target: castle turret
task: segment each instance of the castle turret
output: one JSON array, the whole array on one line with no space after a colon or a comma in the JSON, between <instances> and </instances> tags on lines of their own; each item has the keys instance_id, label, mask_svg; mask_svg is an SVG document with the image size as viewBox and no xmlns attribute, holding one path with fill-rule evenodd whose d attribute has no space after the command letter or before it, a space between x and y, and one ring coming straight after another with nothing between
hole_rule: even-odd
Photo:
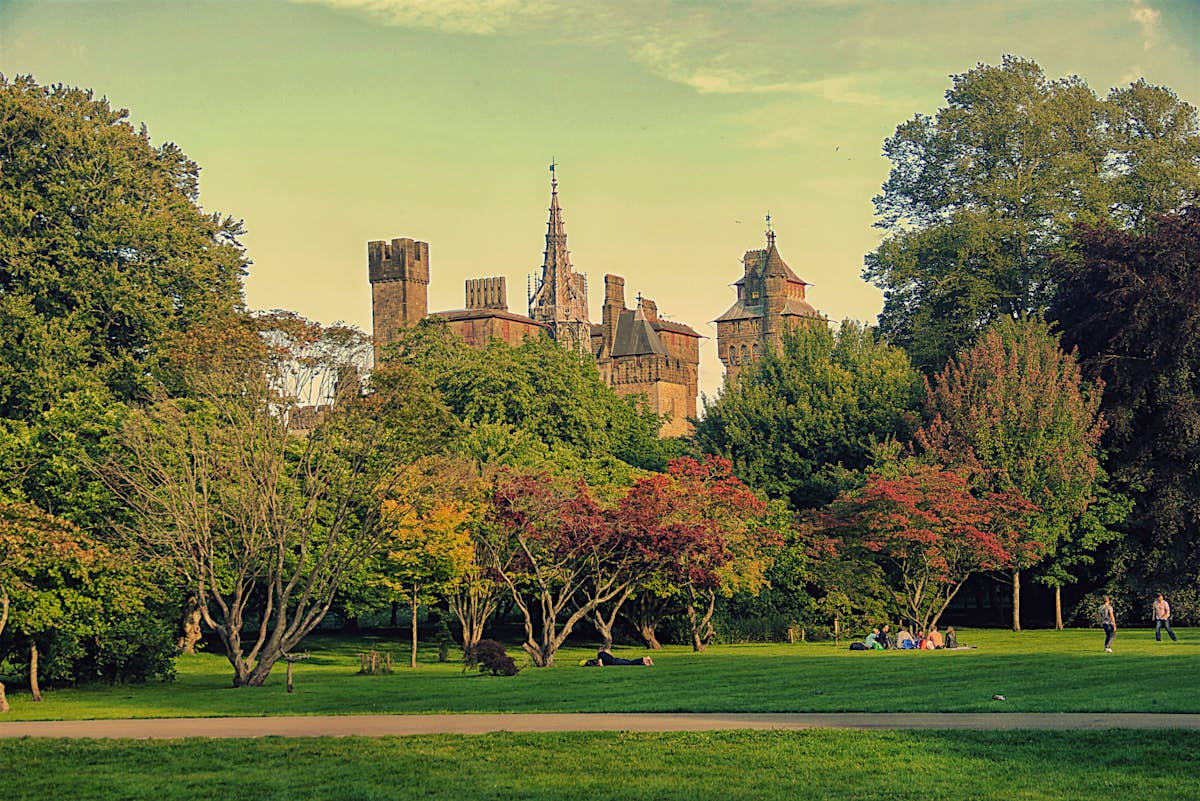
<instances>
[{"instance_id":1,"label":"castle turret","mask_svg":"<svg viewBox=\"0 0 1200 801\"><path fill-rule=\"evenodd\" d=\"M430 278L428 244L406 238L400 238L389 241L368 241L369 278L372 286L373 333L375 344L375 358L378 363L383 348L395 339L400 329L413 325L425 317L428 311L427 290Z\"/></svg>"}]
</instances>

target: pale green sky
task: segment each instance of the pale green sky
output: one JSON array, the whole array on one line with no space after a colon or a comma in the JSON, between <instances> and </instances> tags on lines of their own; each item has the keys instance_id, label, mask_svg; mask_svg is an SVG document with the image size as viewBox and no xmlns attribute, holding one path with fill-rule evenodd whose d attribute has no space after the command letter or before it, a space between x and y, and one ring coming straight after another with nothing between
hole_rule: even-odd
<instances>
[{"instance_id":1,"label":"pale green sky","mask_svg":"<svg viewBox=\"0 0 1200 801\"><path fill-rule=\"evenodd\" d=\"M288 308L324 322L342 320L371 328L365 242L408 235L431 243L431 309L461 308L465 277L507 275L510 308L524 312L526 276L540 265L544 244L549 160L556 157L569 244L576 269L588 274L593 318L598 320L605 272L626 276L628 301L639 291L656 300L662 313L715 338L710 322L730 305L743 251L763 244L763 215L770 210L783 257L811 286L809 300L829 317L874 320L881 296L860 279L863 256L878 243L870 200L888 173L879 147L901 120L939 108L951 75L1011 53L1036 59L1052 78L1077 73L1099 92L1142 76L1200 105L1200 2L1143 0L879 2L844 0L705 2L561 2L557 0L262 0L258 2L0 2L0 72L92 88L148 125L154 141L174 140L202 167L202 205L246 220L251 266L247 299L256 308ZM720 384L721 368L711 339L702 348L701 389L711 394Z\"/></svg>"}]
</instances>

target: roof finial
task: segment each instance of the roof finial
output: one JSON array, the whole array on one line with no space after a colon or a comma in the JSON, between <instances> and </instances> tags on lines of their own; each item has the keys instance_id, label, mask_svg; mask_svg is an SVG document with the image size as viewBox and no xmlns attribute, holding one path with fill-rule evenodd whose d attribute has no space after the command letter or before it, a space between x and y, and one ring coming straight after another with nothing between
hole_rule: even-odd
<instances>
[{"instance_id":1,"label":"roof finial","mask_svg":"<svg viewBox=\"0 0 1200 801\"><path fill-rule=\"evenodd\" d=\"M775 242L775 233L772 228L771 217L769 209L766 214L766 227L767 225L766 235L769 248L774 246Z\"/></svg>"},{"instance_id":2,"label":"roof finial","mask_svg":"<svg viewBox=\"0 0 1200 801\"><path fill-rule=\"evenodd\" d=\"M557 187L556 170L556 161L552 156L552 160L549 168L550 170L552 181L552 192L556 192Z\"/></svg>"}]
</instances>

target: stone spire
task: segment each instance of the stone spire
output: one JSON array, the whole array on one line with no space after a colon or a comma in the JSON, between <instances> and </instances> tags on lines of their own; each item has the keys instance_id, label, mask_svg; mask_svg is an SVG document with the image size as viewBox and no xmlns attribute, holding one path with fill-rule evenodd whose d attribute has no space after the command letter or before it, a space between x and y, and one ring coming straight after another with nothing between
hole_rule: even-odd
<instances>
[{"instance_id":1,"label":"stone spire","mask_svg":"<svg viewBox=\"0 0 1200 801\"><path fill-rule=\"evenodd\" d=\"M535 320L550 325L553 338L568 347L590 352L590 326L588 316L586 278L572 270L562 213L557 194L556 163L550 165L552 190L543 263L540 278L529 305L529 316Z\"/></svg>"}]
</instances>

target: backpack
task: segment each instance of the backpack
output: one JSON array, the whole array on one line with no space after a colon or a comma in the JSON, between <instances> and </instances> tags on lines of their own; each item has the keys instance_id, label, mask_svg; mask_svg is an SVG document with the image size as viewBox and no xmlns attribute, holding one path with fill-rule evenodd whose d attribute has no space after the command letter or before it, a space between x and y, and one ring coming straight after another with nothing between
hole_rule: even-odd
<instances>
[{"instance_id":1,"label":"backpack","mask_svg":"<svg viewBox=\"0 0 1200 801\"><path fill-rule=\"evenodd\" d=\"M864 651L869 649L863 642L855 642L850 644L849 650L860 651Z\"/></svg>"}]
</instances>

